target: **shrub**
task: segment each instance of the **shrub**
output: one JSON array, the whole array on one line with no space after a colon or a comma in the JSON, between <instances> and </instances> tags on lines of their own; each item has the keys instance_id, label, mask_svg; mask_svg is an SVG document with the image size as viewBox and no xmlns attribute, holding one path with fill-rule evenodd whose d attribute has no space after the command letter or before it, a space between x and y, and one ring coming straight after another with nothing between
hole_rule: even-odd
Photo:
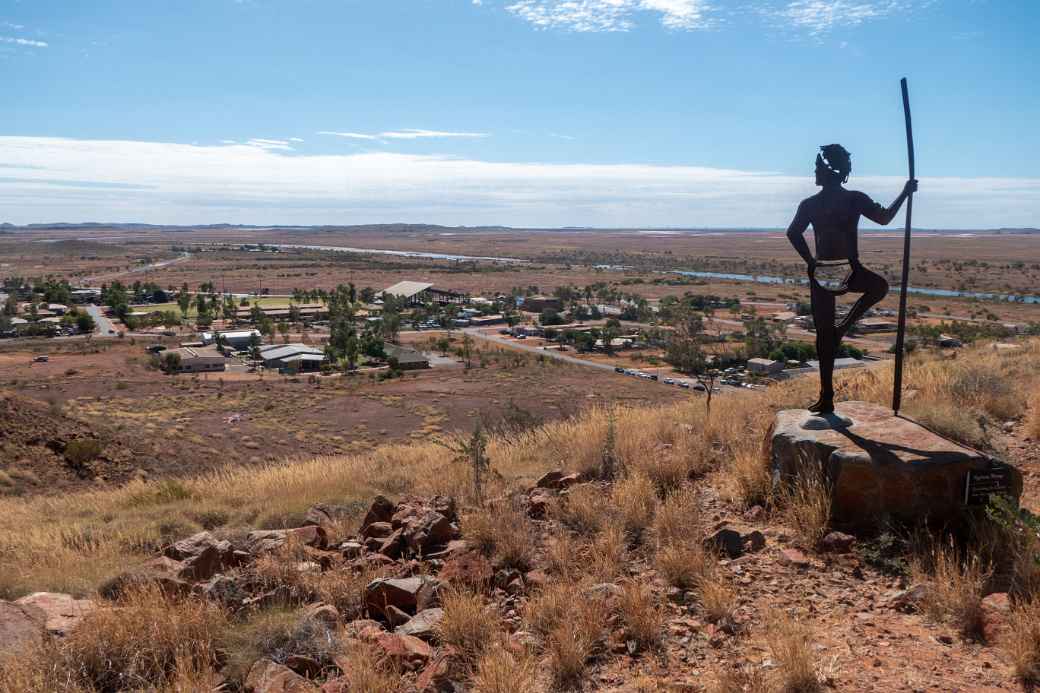
<instances>
[{"instance_id":1,"label":"shrub","mask_svg":"<svg viewBox=\"0 0 1040 693\"><path fill-rule=\"evenodd\" d=\"M790 483L789 487L781 492L782 504L782 518L784 523L795 531L797 537L806 547L811 548L827 533L831 515L831 488L821 472L811 473L809 464L803 464L801 474Z\"/></svg>"},{"instance_id":2,"label":"shrub","mask_svg":"<svg viewBox=\"0 0 1040 693\"><path fill-rule=\"evenodd\" d=\"M101 452L101 444L97 439L89 438L72 440L66 446L64 454L69 463L76 467L81 467L97 458Z\"/></svg>"},{"instance_id":3,"label":"shrub","mask_svg":"<svg viewBox=\"0 0 1040 693\"><path fill-rule=\"evenodd\" d=\"M524 512L512 506L505 506L477 510L463 518L465 536L474 542L484 554L497 556L504 566L523 571L530 569L535 543L533 525Z\"/></svg>"},{"instance_id":4,"label":"shrub","mask_svg":"<svg viewBox=\"0 0 1040 693\"><path fill-rule=\"evenodd\" d=\"M572 489L560 503L554 507L554 513L560 522L581 534L591 535L600 530L607 520L609 509L608 504L604 502L602 487L592 484L585 484Z\"/></svg>"},{"instance_id":5,"label":"shrub","mask_svg":"<svg viewBox=\"0 0 1040 693\"><path fill-rule=\"evenodd\" d=\"M528 654L514 654L499 646L494 646L482 657L472 678L473 692L478 693L513 693L537 690L537 662Z\"/></svg>"},{"instance_id":6,"label":"shrub","mask_svg":"<svg viewBox=\"0 0 1040 693\"><path fill-rule=\"evenodd\" d=\"M776 688L786 693L814 693L822 689L814 665L814 655L811 649L812 632L808 626L783 613L772 613L767 625L766 638L768 647L778 666Z\"/></svg>"},{"instance_id":7,"label":"shrub","mask_svg":"<svg viewBox=\"0 0 1040 693\"><path fill-rule=\"evenodd\" d=\"M302 618L298 610L286 608L274 608L257 613L246 621L229 624L222 639L222 649L228 657L228 672L232 679L243 681L252 665L259 659L266 658L282 665L290 655L308 656L323 666L332 667L332 656L341 652L340 643L334 631L323 621L316 619Z\"/></svg>"},{"instance_id":8,"label":"shrub","mask_svg":"<svg viewBox=\"0 0 1040 693\"><path fill-rule=\"evenodd\" d=\"M634 641L639 649L646 649L657 646L661 640L664 623L664 614L649 587L628 581L622 588L622 593L618 601L618 611L627 639Z\"/></svg>"},{"instance_id":9,"label":"shrub","mask_svg":"<svg viewBox=\"0 0 1040 693\"><path fill-rule=\"evenodd\" d=\"M952 546L936 545L915 560L911 567L914 580L928 585L922 604L924 612L935 621L950 623L959 629L963 636L975 639L982 638L982 610L981 603L984 596L984 587L991 573L977 555L963 556Z\"/></svg>"},{"instance_id":10,"label":"shrub","mask_svg":"<svg viewBox=\"0 0 1040 693\"><path fill-rule=\"evenodd\" d=\"M1033 686L1040 682L1040 600L1022 604L1012 611L1006 636L1001 644L1010 656L1016 676L1027 686Z\"/></svg>"},{"instance_id":11,"label":"shrub","mask_svg":"<svg viewBox=\"0 0 1040 693\"><path fill-rule=\"evenodd\" d=\"M476 662L487 647L492 644L501 630L501 624L486 605L479 594L461 590L447 592L442 598L443 617L436 628L441 641L454 647L465 660L472 663Z\"/></svg>"},{"instance_id":12,"label":"shrub","mask_svg":"<svg viewBox=\"0 0 1040 693\"><path fill-rule=\"evenodd\" d=\"M604 625L607 619L608 611L606 604L600 600L589 599L577 605L572 604L567 618L563 619L550 631L546 642L549 670L555 683L562 688L574 688L579 686L589 660L597 651L601 644Z\"/></svg>"},{"instance_id":13,"label":"shrub","mask_svg":"<svg viewBox=\"0 0 1040 693\"><path fill-rule=\"evenodd\" d=\"M611 496L611 503L617 510L624 528L630 536L639 537L646 528L653 522L657 501L655 486L645 474L634 472L616 483L613 488Z\"/></svg>"}]
</instances>

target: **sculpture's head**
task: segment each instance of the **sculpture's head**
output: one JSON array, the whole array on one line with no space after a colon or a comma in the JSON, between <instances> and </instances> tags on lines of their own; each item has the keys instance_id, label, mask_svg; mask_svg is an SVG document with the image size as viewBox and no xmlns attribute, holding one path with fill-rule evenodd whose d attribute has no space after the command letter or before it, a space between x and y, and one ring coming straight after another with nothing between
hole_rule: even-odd
<instances>
[{"instance_id":1,"label":"sculpture's head","mask_svg":"<svg viewBox=\"0 0 1040 693\"><path fill-rule=\"evenodd\" d=\"M816 156L815 172L816 184L821 186L836 185L847 182L851 169L851 154L839 144L828 144L820 147L821 152Z\"/></svg>"}]
</instances>

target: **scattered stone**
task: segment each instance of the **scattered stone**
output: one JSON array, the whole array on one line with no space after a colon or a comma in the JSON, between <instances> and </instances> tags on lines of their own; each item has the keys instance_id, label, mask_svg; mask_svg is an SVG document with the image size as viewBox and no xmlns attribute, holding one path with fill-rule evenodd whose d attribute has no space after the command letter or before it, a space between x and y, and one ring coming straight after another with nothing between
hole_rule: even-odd
<instances>
[{"instance_id":1,"label":"scattered stone","mask_svg":"<svg viewBox=\"0 0 1040 693\"><path fill-rule=\"evenodd\" d=\"M27 604L19 604L0 600L0 652L11 652L25 646L42 643L46 636L46 629L47 615L41 608Z\"/></svg>"},{"instance_id":2,"label":"scattered stone","mask_svg":"<svg viewBox=\"0 0 1040 693\"><path fill-rule=\"evenodd\" d=\"M804 553L797 549L793 548L785 548L780 551L779 564L801 569L805 569L811 566L811 561Z\"/></svg>"},{"instance_id":3,"label":"scattered stone","mask_svg":"<svg viewBox=\"0 0 1040 693\"><path fill-rule=\"evenodd\" d=\"M481 554L474 551L446 560L439 573L439 579L449 583L457 583L475 587L486 585L491 580L493 569L488 559Z\"/></svg>"},{"instance_id":4,"label":"scattered stone","mask_svg":"<svg viewBox=\"0 0 1040 693\"><path fill-rule=\"evenodd\" d=\"M163 593L170 596L187 594L191 589L190 583L195 573L194 568L166 556L159 556L108 580L99 589L99 594L106 599L115 600L125 594L128 589L153 584L159 587Z\"/></svg>"},{"instance_id":5,"label":"scattered stone","mask_svg":"<svg viewBox=\"0 0 1040 693\"><path fill-rule=\"evenodd\" d=\"M208 531L203 531L174 543L165 549L164 555L172 559L183 562L191 572L191 579L198 581L207 580L222 570L239 565L240 559L231 543L227 541L217 541Z\"/></svg>"},{"instance_id":6,"label":"scattered stone","mask_svg":"<svg viewBox=\"0 0 1040 693\"><path fill-rule=\"evenodd\" d=\"M218 574L206 582L195 586L195 591L210 600L232 609L236 609L242 605L249 595L239 584L235 578L222 574Z\"/></svg>"},{"instance_id":7,"label":"scattered stone","mask_svg":"<svg viewBox=\"0 0 1040 693\"><path fill-rule=\"evenodd\" d=\"M425 576L391 579L375 579L366 587L365 596L365 602L370 612L386 619L387 615L385 611L386 607L393 606L407 613L414 613L425 608L425 604L434 600L439 581Z\"/></svg>"},{"instance_id":8,"label":"scattered stone","mask_svg":"<svg viewBox=\"0 0 1040 693\"><path fill-rule=\"evenodd\" d=\"M421 611L405 623L394 630L396 634L413 636L426 641L435 641L437 637L437 627L443 617L443 608L430 608Z\"/></svg>"},{"instance_id":9,"label":"scattered stone","mask_svg":"<svg viewBox=\"0 0 1040 693\"><path fill-rule=\"evenodd\" d=\"M914 585L909 588L894 595L890 601L890 605L895 609L906 612L910 612L919 610L921 606L931 595L933 591L932 587L924 583Z\"/></svg>"},{"instance_id":10,"label":"scattered stone","mask_svg":"<svg viewBox=\"0 0 1040 693\"><path fill-rule=\"evenodd\" d=\"M539 488L535 488L527 496L526 511L527 515L533 519L544 519L551 505L553 497L553 493L547 489Z\"/></svg>"},{"instance_id":11,"label":"scattered stone","mask_svg":"<svg viewBox=\"0 0 1040 693\"><path fill-rule=\"evenodd\" d=\"M723 522L716 526L716 530L706 537L703 542L706 548L713 548L720 551L730 558L735 559L746 553L758 551L765 547L767 541L761 531L745 525L735 523Z\"/></svg>"},{"instance_id":12,"label":"scattered stone","mask_svg":"<svg viewBox=\"0 0 1040 693\"><path fill-rule=\"evenodd\" d=\"M987 596L981 601L981 622L983 636L986 642L991 643L997 642L1007 631L1009 627L1008 621L1011 611L1011 604L1007 593L995 593Z\"/></svg>"},{"instance_id":13,"label":"scattered stone","mask_svg":"<svg viewBox=\"0 0 1040 693\"><path fill-rule=\"evenodd\" d=\"M394 533L394 529L389 521L381 521L379 522L374 522L365 526L360 535L366 538L374 538L385 539Z\"/></svg>"},{"instance_id":14,"label":"scattered stone","mask_svg":"<svg viewBox=\"0 0 1040 693\"><path fill-rule=\"evenodd\" d=\"M352 559L360 557L364 551L363 545L355 541L346 541L340 545L339 549L342 556L347 559Z\"/></svg>"},{"instance_id":15,"label":"scattered stone","mask_svg":"<svg viewBox=\"0 0 1040 693\"><path fill-rule=\"evenodd\" d=\"M316 659L302 655L290 655L285 660L284 665L295 673L310 679L318 677L322 672L322 666Z\"/></svg>"},{"instance_id":16,"label":"scattered stone","mask_svg":"<svg viewBox=\"0 0 1040 693\"><path fill-rule=\"evenodd\" d=\"M361 524L362 532L368 525L378 522L389 522L393 516L395 511L395 507L393 503L385 497L381 495L377 495L374 499Z\"/></svg>"},{"instance_id":17,"label":"scattered stone","mask_svg":"<svg viewBox=\"0 0 1040 693\"><path fill-rule=\"evenodd\" d=\"M339 522L347 517L351 514L351 509L347 506L324 504L318 504L308 509L304 518L303 525L316 525L324 527L335 527Z\"/></svg>"},{"instance_id":18,"label":"scattered stone","mask_svg":"<svg viewBox=\"0 0 1040 693\"><path fill-rule=\"evenodd\" d=\"M14 603L21 606L38 608L44 615L44 627L50 634L62 637L71 632L85 616L96 609L97 605L93 601L76 599L67 594L44 592L38 592L18 599Z\"/></svg>"},{"instance_id":19,"label":"scattered stone","mask_svg":"<svg viewBox=\"0 0 1040 693\"><path fill-rule=\"evenodd\" d=\"M855 537L838 531L832 531L826 535L821 539L819 547L821 551L828 553L843 554L850 552L855 542Z\"/></svg>"},{"instance_id":20,"label":"scattered stone","mask_svg":"<svg viewBox=\"0 0 1040 693\"><path fill-rule=\"evenodd\" d=\"M331 629L335 629L340 621L340 613L334 606L321 602L317 602L301 608L300 615L301 621L306 620L319 622Z\"/></svg>"},{"instance_id":21,"label":"scattered stone","mask_svg":"<svg viewBox=\"0 0 1040 693\"><path fill-rule=\"evenodd\" d=\"M382 655L388 658L396 665L413 671L423 667L432 658L433 650L428 644L413 636L387 633L383 632L377 635L374 640L374 644L382 651Z\"/></svg>"},{"instance_id":22,"label":"scattered stone","mask_svg":"<svg viewBox=\"0 0 1040 693\"><path fill-rule=\"evenodd\" d=\"M290 529L272 530L263 530L251 532L246 536L246 544L250 553L255 555L275 551L281 548L291 541L296 541L305 546L323 549L327 548L327 534L321 526L310 525L308 526Z\"/></svg>"},{"instance_id":23,"label":"scattered stone","mask_svg":"<svg viewBox=\"0 0 1040 693\"><path fill-rule=\"evenodd\" d=\"M262 659L254 663L249 672L245 682L245 690L254 693L311 693L318 690L317 686L285 666L276 663L268 659Z\"/></svg>"}]
</instances>

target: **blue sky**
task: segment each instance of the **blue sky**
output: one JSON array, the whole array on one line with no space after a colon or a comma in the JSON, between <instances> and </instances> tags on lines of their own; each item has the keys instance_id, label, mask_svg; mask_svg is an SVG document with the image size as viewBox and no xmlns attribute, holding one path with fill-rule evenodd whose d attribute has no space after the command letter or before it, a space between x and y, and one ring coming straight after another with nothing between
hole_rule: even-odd
<instances>
[{"instance_id":1,"label":"blue sky","mask_svg":"<svg viewBox=\"0 0 1040 693\"><path fill-rule=\"evenodd\" d=\"M1040 26L1040 2L1012 0L212 0L165 2L0 0L0 222L105 220L165 223L358 223L400 221L457 224L635 226L784 226L798 199L813 192L810 176L815 146L837 140L853 152L853 185L884 199L898 191L907 166L898 77L910 78L922 191L915 211L922 227L1040 226L1039 50L1031 37Z\"/></svg>"}]
</instances>

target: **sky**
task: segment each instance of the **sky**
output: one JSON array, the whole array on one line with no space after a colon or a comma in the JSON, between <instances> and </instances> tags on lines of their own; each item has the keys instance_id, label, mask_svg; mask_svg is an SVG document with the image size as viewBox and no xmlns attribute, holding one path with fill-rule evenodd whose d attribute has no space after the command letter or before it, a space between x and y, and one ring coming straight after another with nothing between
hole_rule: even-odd
<instances>
[{"instance_id":1,"label":"sky","mask_svg":"<svg viewBox=\"0 0 1040 693\"><path fill-rule=\"evenodd\" d=\"M914 226L955 229L1040 226L1040 46L1040 3L1033 0L239 0L121 1L0 0L0 223L104 222L290 224L421 223L531 227L784 227L800 199L814 193L812 169L817 146L839 141L853 153L850 185L886 204L899 192L908 172L899 77L909 78L920 193L915 197Z\"/></svg>"}]
</instances>

